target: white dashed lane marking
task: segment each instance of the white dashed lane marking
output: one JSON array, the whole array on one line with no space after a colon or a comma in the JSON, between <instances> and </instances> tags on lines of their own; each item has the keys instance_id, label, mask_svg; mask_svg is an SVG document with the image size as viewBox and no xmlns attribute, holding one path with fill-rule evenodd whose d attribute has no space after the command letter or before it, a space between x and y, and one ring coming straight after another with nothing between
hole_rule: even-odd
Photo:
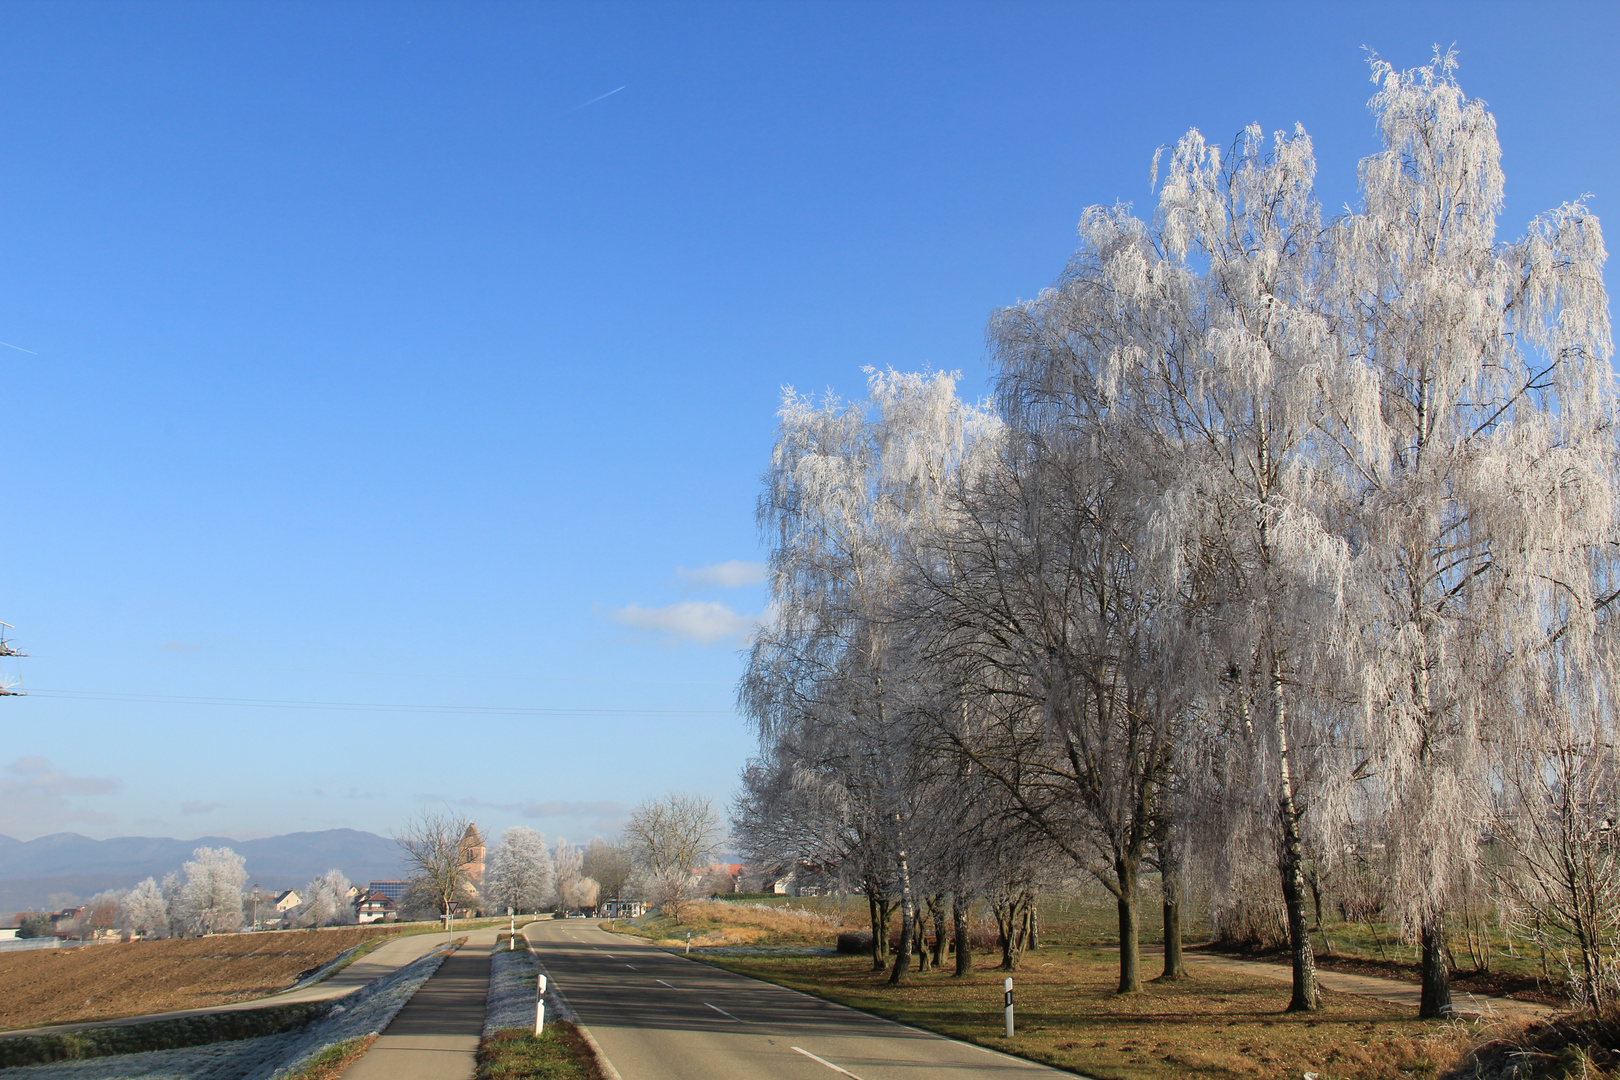
<instances>
[{"instance_id":1,"label":"white dashed lane marking","mask_svg":"<svg viewBox=\"0 0 1620 1080\"><path fill-rule=\"evenodd\" d=\"M861 1080L856 1075L800 1047L794 1046L791 1049L853 1080Z\"/></svg>"}]
</instances>

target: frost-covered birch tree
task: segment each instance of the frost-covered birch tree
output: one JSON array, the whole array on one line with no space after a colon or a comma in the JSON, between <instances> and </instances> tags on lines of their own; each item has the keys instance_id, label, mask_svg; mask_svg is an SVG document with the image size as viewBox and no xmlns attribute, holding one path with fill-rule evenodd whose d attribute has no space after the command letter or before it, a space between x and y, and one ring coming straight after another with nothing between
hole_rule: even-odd
<instances>
[{"instance_id":1,"label":"frost-covered birch tree","mask_svg":"<svg viewBox=\"0 0 1620 1080\"><path fill-rule=\"evenodd\" d=\"M1425 67L1403 72L1375 59L1372 107L1385 148L1360 164L1362 208L1334 223L1323 267L1338 354L1331 426L1350 493L1363 679L1359 694L1387 784L1394 912L1422 941L1423 1016L1450 1014L1443 921L1460 878L1474 864L1487 793L1482 747L1521 722L1501 706L1500 679L1533 686L1550 662L1589 667L1595 606L1588 554L1613 539L1614 394L1602 239L1597 219L1578 201L1544 214L1517 243L1500 244L1494 235L1504 187L1495 121L1482 102L1465 97L1455 78L1455 57L1446 53ZM1533 712L1562 727L1561 706Z\"/></svg>"},{"instance_id":2,"label":"frost-covered birch tree","mask_svg":"<svg viewBox=\"0 0 1620 1080\"><path fill-rule=\"evenodd\" d=\"M851 803L851 813L871 824L873 838L882 842L900 899L903 927L892 979L904 979L917 918L917 899L911 878L910 820L916 810L908 764L909 733L917 718L903 700L908 681L891 625L910 546L946 512L944 497L950 478L992 419L985 410L965 405L956 397L954 375L868 371L867 401L848 405L830 397L819 403L787 389L783 398L778 436L757 516L772 548L770 585L775 621L755 642L739 696L766 742L803 724L819 725L839 735L818 741L837 750L838 762L828 763Z\"/></svg>"}]
</instances>

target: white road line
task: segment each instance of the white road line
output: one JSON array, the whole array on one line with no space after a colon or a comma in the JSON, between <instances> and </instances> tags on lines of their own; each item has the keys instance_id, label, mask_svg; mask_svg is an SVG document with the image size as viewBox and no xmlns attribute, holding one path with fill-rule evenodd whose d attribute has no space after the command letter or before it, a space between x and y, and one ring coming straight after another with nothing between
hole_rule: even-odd
<instances>
[{"instance_id":1,"label":"white road line","mask_svg":"<svg viewBox=\"0 0 1620 1080\"><path fill-rule=\"evenodd\" d=\"M861 1080L856 1075L800 1047L792 1046L793 1050L853 1080Z\"/></svg>"},{"instance_id":2,"label":"white road line","mask_svg":"<svg viewBox=\"0 0 1620 1080\"><path fill-rule=\"evenodd\" d=\"M706 1002L705 1003L706 1006L726 1017L734 1022L742 1023L742 1021L725 1010Z\"/></svg>"},{"instance_id":3,"label":"white road line","mask_svg":"<svg viewBox=\"0 0 1620 1080\"><path fill-rule=\"evenodd\" d=\"M655 981L669 988L674 989L679 989L668 983L661 979L655 979Z\"/></svg>"}]
</instances>

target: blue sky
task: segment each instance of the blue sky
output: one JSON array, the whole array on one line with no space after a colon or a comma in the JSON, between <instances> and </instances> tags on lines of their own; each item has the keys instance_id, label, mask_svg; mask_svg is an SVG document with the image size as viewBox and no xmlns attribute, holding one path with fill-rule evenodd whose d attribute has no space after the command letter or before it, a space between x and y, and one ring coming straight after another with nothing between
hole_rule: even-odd
<instances>
[{"instance_id":1,"label":"blue sky","mask_svg":"<svg viewBox=\"0 0 1620 1080\"><path fill-rule=\"evenodd\" d=\"M742 647L733 632L765 604L757 563L753 507L782 385L859 394L864 364L961 369L966 394L986 393L982 329L994 307L1034 293L1060 272L1084 206L1125 200L1147 209L1152 152L1194 126L1222 143L1251 120L1273 129L1302 121L1316 142L1324 204L1353 200L1355 161L1376 149L1363 45L1405 68L1454 41L1464 87L1496 111L1509 187L1502 233L1583 192L1601 217L1620 219L1616 5L1532 4L94 4L0 4L0 341L4 518L0 611L31 658L6 665L33 693L0 701L0 832L246 836L343 826L388 833L425 800L464 809L493 831L517 823L584 840L641 798L675 787L728 801L753 740L732 706Z\"/></svg>"}]
</instances>

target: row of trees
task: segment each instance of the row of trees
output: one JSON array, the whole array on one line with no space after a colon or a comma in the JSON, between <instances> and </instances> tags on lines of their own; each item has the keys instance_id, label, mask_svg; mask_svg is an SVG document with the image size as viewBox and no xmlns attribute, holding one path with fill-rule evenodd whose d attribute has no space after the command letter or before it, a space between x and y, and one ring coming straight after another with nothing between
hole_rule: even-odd
<instances>
[{"instance_id":1,"label":"row of trees","mask_svg":"<svg viewBox=\"0 0 1620 1080\"><path fill-rule=\"evenodd\" d=\"M78 916L67 925L54 928L86 938L115 929L140 937L181 937L239 930L244 920L243 888L247 880L244 860L231 849L202 847L194 850L192 859L184 863L180 871L167 873L160 882L150 876L128 890L104 890L82 905L66 894L51 896L49 903L55 909L78 909ZM30 932L19 936L45 936L53 931L48 919L26 925Z\"/></svg>"},{"instance_id":2,"label":"row of trees","mask_svg":"<svg viewBox=\"0 0 1620 1080\"><path fill-rule=\"evenodd\" d=\"M1035 932L1032 901L1042 886L1078 872L1098 880L1118 901L1121 993L1140 989L1138 892L1144 871L1162 880L1166 979L1180 976L1179 910L1189 884L1207 892L1220 930L1242 936L1263 890L1284 921L1295 973L1291 1009L1318 1006L1308 912L1326 882L1354 867L1376 880L1376 907L1421 947L1424 1017L1449 1014L1446 918L1473 897L1569 951L1571 984L1600 1003L1613 992L1620 917L1610 834L1620 808L1616 731L1616 404L1599 222L1579 201L1542 215L1517 242L1496 241L1503 180L1493 116L1457 86L1452 56L1409 72L1373 61L1381 151L1360 163L1360 208L1324 221L1315 196L1313 146L1302 128L1267 139L1253 126L1224 154L1194 130L1153 163L1159 203L1150 221L1119 205L1085 211L1078 250L1052 288L994 315L988 333L997 397L986 405L960 402L951 375L870 371L868 399L855 405L788 392L758 517L771 545L772 622L756 640L739 694L762 739L735 813L734 832L753 858L837 868L867 892L875 929L902 914L891 979L945 955L947 919L964 942L969 901L987 900L1003 929L1005 965ZM873 933L874 964L886 962L887 932ZM925 919L934 925L935 956L921 951Z\"/></svg>"},{"instance_id":3,"label":"row of trees","mask_svg":"<svg viewBox=\"0 0 1620 1080\"><path fill-rule=\"evenodd\" d=\"M404 914L444 915L451 901L487 913L532 913L553 908L575 909L594 908L602 897L629 896L636 879L630 850L621 843L595 838L582 848L561 838L548 850L544 834L522 826L509 828L486 856L481 881L477 864L471 857L464 838L477 832L469 820L453 813L425 811L415 816L396 838L414 879L401 905Z\"/></svg>"},{"instance_id":4,"label":"row of trees","mask_svg":"<svg viewBox=\"0 0 1620 1080\"><path fill-rule=\"evenodd\" d=\"M698 869L713 854L718 836L718 817L708 800L694 796L673 794L646 801L633 810L620 839L610 841L596 837L582 848L561 839L548 853L542 834L523 827L508 829L490 856L484 892L486 909L532 912L551 907L574 910L592 908L605 899L645 899L673 914L700 883Z\"/></svg>"}]
</instances>

